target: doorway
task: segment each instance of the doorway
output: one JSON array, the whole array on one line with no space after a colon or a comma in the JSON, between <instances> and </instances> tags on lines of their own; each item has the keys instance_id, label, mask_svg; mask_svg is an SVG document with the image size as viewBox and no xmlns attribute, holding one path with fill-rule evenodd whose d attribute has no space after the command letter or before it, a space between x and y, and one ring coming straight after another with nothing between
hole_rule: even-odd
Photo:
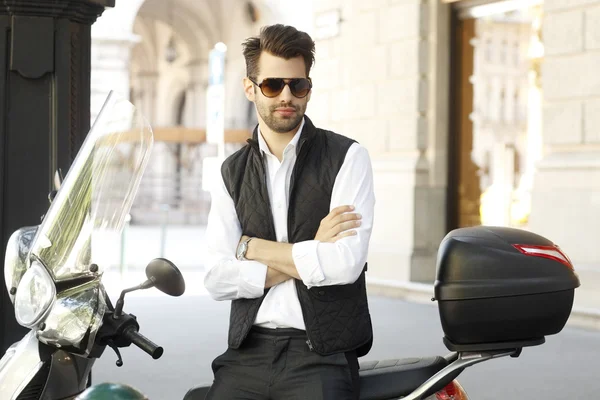
<instances>
[{"instance_id":1,"label":"doorway","mask_svg":"<svg viewBox=\"0 0 600 400\"><path fill-rule=\"evenodd\" d=\"M481 4L469 7L459 2L454 7L452 24L450 125L448 179L448 229L482 225L508 226L526 228L530 211L533 176L536 162L541 158L541 93L539 65L544 53L541 38L541 6L537 4L508 9L496 6L505 2L490 3L488 8Z\"/></svg>"}]
</instances>

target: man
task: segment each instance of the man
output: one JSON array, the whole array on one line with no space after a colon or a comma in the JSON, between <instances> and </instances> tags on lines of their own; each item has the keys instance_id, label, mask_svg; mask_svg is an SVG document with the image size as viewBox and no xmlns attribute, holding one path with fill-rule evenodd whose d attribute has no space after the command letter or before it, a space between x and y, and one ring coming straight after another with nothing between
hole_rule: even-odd
<instances>
[{"instance_id":1,"label":"man","mask_svg":"<svg viewBox=\"0 0 600 400\"><path fill-rule=\"evenodd\" d=\"M206 234L208 249L206 288L215 300L232 300L227 352L215 359L212 366L215 377L208 399L330 399L341 400L358 398L358 357L365 355L372 345L372 329L365 288L366 259L373 221L374 199L371 163L366 149L348 138L315 127L305 113L312 89L309 73L314 60L314 43L309 35L290 26L275 25L262 28L259 37L250 38L243 45L247 71L244 86L246 97L255 104L259 123L247 145L225 160L221 169L222 183L214 189Z\"/></svg>"}]
</instances>

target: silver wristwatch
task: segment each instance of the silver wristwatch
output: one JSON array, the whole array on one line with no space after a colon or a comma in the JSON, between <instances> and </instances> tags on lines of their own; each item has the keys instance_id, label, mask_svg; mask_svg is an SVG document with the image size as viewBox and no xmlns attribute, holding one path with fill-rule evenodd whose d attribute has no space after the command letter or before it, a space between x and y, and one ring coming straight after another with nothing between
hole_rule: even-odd
<instances>
[{"instance_id":1,"label":"silver wristwatch","mask_svg":"<svg viewBox=\"0 0 600 400\"><path fill-rule=\"evenodd\" d=\"M243 242L239 243L236 253L236 258L241 261L247 261L246 255L248 250L248 243L254 238L250 237L243 241Z\"/></svg>"}]
</instances>

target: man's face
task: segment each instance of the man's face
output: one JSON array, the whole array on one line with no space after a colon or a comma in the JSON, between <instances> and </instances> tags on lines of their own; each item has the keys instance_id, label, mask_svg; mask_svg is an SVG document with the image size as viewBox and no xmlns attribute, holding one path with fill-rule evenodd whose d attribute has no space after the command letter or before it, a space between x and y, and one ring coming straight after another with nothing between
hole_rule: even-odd
<instances>
[{"instance_id":1,"label":"man's face","mask_svg":"<svg viewBox=\"0 0 600 400\"><path fill-rule=\"evenodd\" d=\"M249 100L254 102L260 119L273 131L279 133L286 133L295 129L301 122L306 110L308 101L310 100L311 92L304 98L295 97L291 92L290 88L287 84L278 96L271 98L264 96L259 87L251 82L247 77L244 81L246 95ZM284 78L288 79L299 78L307 78L305 68L304 60L301 56L287 60L283 58L275 56L267 52L262 52L259 61L259 74L256 78L255 82L259 84L266 78Z\"/></svg>"}]
</instances>

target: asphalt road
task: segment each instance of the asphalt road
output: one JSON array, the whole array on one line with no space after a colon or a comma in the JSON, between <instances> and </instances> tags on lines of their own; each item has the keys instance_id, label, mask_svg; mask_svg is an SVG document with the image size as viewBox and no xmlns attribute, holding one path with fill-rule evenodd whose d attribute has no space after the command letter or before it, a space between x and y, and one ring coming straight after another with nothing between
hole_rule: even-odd
<instances>
[{"instance_id":1,"label":"asphalt road","mask_svg":"<svg viewBox=\"0 0 600 400\"><path fill-rule=\"evenodd\" d=\"M116 381L127 383L141 390L153 400L181 400L190 387L213 380L209 363L226 348L229 302L216 302L203 294L185 295L179 299L161 295L134 295L126 298L125 310L138 316L142 333L164 347L165 353L160 360L155 361L134 346L123 350L124 367L115 367L116 356L109 348L94 368L94 382ZM472 400L542 399L571 400L596 399L600 390L600 332L566 328L560 334L548 337L546 344L533 348L526 348L520 357L494 360L468 368L459 378ZM400 300L372 297L370 303L374 326L375 341L371 351L363 360L443 355L449 352L442 343L442 332L435 306L409 303Z\"/></svg>"}]
</instances>

